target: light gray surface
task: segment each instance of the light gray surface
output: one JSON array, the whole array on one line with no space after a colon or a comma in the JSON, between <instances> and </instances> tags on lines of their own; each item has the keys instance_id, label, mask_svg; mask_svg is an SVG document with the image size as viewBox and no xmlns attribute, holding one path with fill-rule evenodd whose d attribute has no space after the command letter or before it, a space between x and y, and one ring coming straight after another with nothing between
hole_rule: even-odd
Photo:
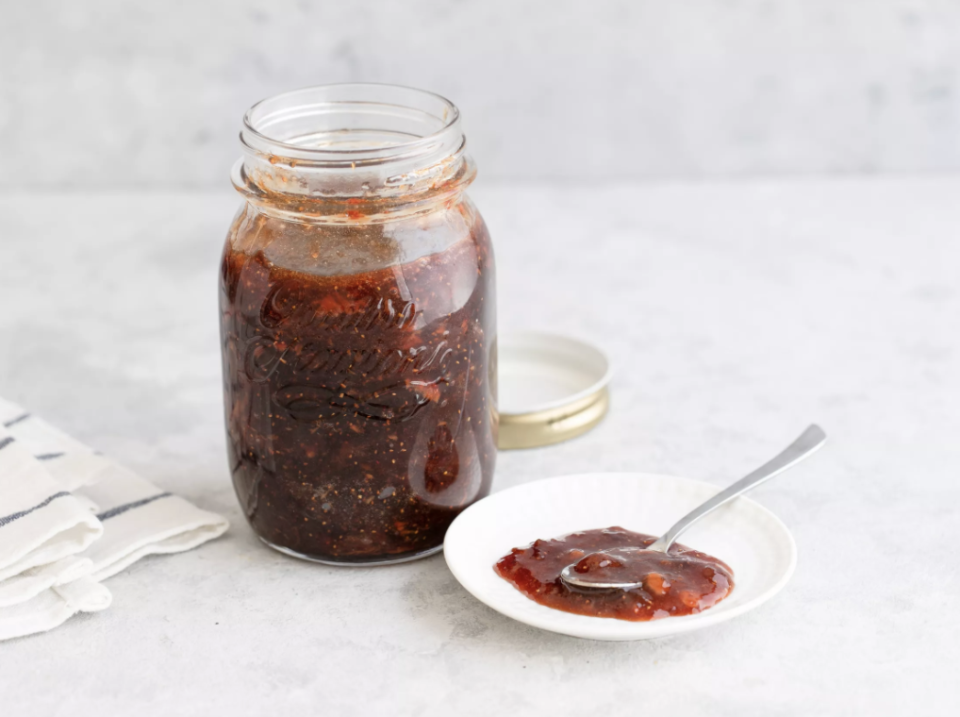
<instances>
[{"instance_id":1,"label":"light gray surface","mask_svg":"<svg viewBox=\"0 0 960 717\"><path fill-rule=\"evenodd\" d=\"M421 715L533 715L560 704L580 714L850 715L947 714L960 708L955 666L960 662L958 519L960 304L960 178L568 188L478 186L473 193L490 223L498 252L501 328L531 326L570 332L603 342L619 363L610 415L595 431L569 444L500 455L496 489L557 474L607 469L674 473L723 484L770 457L810 421L819 421L832 437L828 447L784 478L757 491L753 497L783 518L799 542L800 568L783 593L755 612L707 631L652 643L600 644L541 632L499 616L459 588L440 557L392 568L346 570L303 564L262 548L244 523L228 482L222 426L215 294L217 253L238 199L230 194L71 196L9 195L0 199L0 394L16 399L153 480L234 521L228 536L185 555L149 558L109 581L115 604L104 613L76 618L53 632L0 645L0 691L3 715Z\"/></svg>"},{"instance_id":2,"label":"light gray surface","mask_svg":"<svg viewBox=\"0 0 960 717\"><path fill-rule=\"evenodd\" d=\"M227 169L236 157L241 115L254 101L282 91L320 83L366 81L407 84L443 93L460 105L474 154L487 177L582 181L587 178L686 177L780 173L909 171L960 168L960 3L955 0L545 0L427 0L340 2L329 0L82 0L0 0L0 187L130 188L226 187Z\"/></svg>"}]
</instances>

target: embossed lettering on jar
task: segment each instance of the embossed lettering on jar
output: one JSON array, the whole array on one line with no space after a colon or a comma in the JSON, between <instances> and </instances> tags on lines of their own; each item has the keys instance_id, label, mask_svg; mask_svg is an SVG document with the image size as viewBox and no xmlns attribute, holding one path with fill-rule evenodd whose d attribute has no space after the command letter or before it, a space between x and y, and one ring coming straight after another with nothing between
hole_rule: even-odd
<instances>
[{"instance_id":1,"label":"embossed lettering on jar","mask_svg":"<svg viewBox=\"0 0 960 717\"><path fill-rule=\"evenodd\" d=\"M252 527L267 544L290 554L324 562L369 564L413 559L440 549L447 526L463 508L489 492L496 455L496 344L493 252L483 219L463 192L474 176L454 105L436 95L411 89L372 85L337 85L299 91L265 100L248 111L241 137L245 156L234 169L233 182L246 199L229 232L222 263L220 301L227 435L230 465L237 494Z\"/></svg>"}]
</instances>

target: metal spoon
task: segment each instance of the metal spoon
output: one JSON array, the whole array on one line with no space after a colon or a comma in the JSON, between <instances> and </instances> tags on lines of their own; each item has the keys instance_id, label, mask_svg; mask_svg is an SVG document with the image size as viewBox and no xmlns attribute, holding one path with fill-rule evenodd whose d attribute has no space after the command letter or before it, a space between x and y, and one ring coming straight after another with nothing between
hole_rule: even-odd
<instances>
[{"instance_id":1,"label":"metal spoon","mask_svg":"<svg viewBox=\"0 0 960 717\"><path fill-rule=\"evenodd\" d=\"M774 458L688 513L655 542L643 549L667 553L670 547L684 531L702 518L728 502L793 466L820 448L826 440L826 433L816 424L810 426L791 444ZM560 574L561 580L568 585L582 588L627 590L641 586L643 582L607 582L590 580L588 575L579 575L574 571L575 563L565 567Z\"/></svg>"}]
</instances>

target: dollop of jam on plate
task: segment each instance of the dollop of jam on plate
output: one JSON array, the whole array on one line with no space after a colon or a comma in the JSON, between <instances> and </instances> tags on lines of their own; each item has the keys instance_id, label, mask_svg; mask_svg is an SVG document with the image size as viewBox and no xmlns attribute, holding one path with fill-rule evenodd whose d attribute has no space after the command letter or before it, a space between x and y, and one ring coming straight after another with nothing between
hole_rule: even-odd
<instances>
[{"instance_id":1,"label":"dollop of jam on plate","mask_svg":"<svg viewBox=\"0 0 960 717\"><path fill-rule=\"evenodd\" d=\"M734 586L732 569L720 559L675 543L667 554L644 549L656 540L655 536L629 531L620 526L579 532L555 539L538 540L524 548L515 548L495 564L496 572L532 600L547 607L577 614L634 621L645 621L698 613L715 605L730 594ZM628 590L583 588L567 585L560 577L561 570L573 564L575 572L592 581L635 582L641 584Z\"/></svg>"}]
</instances>

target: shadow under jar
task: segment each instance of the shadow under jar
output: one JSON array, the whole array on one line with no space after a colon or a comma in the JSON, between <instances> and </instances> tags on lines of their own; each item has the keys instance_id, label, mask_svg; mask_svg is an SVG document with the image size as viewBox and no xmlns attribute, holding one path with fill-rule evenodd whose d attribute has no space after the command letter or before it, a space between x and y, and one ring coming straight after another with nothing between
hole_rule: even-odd
<instances>
[{"instance_id":1,"label":"shadow under jar","mask_svg":"<svg viewBox=\"0 0 960 717\"><path fill-rule=\"evenodd\" d=\"M447 527L460 511L489 492L495 464L497 434L495 288L493 251L483 219L463 192L474 177L456 107L438 95L406 88L378 85L334 85L295 91L265 100L248 110L241 135L244 156L233 169L233 183L246 199L227 237L220 275L220 310L228 452L235 490L251 527L267 545L297 557L337 564L399 563L440 550Z\"/></svg>"}]
</instances>

